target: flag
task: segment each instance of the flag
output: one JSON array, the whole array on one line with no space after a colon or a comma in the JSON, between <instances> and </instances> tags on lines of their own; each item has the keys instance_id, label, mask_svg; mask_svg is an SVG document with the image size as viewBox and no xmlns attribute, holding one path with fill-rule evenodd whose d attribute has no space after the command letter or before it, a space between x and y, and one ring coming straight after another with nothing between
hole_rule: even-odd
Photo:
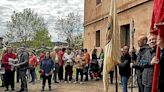
<instances>
[{"instance_id":1,"label":"flag","mask_svg":"<svg viewBox=\"0 0 164 92\"><path fill-rule=\"evenodd\" d=\"M151 29L150 33L157 35L164 39L164 0L154 0L153 12L152 17L151 25ZM159 68L159 64L155 64L154 69L154 73L152 87L152 92L158 92L158 82ZM156 52L156 56L159 60L160 58L160 48L158 47L156 51L158 52Z\"/></svg>"},{"instance_id":2,"label":"flag","mask_svg":"<svg viewBox=\"0 0 164 92\"><path fill-rule=\"evenodd\" d=\"M110 6L110 10L107 22L107 26L106 31L107 29L106 33L107 31L106 39L107 37L106 41L105 52L104 59L103 74L104 91L104 92L108 92L109 86L108 80L109 82L108 76L109 72L114 69L115 65L117 65L119 63L120 59L120 32L117 19L116 4L116 0L111 0Z\"/></svg>"}]
</instances>

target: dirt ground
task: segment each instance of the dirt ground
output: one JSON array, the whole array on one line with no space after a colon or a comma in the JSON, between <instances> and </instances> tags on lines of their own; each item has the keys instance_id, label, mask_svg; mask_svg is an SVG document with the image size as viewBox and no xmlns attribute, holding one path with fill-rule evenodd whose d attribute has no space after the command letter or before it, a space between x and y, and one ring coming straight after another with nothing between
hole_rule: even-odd
<instances>
[{"instance_id":1,"label":"dirt ground","mask_svg":"<svg viewBox=\"0 0 164 92\"><path fill-rule=\"evenodd\" d=\"M103 92L103 85L102 81L88 81L90 82L86 82L82 84L77 83L77 84L72 83L68 84L70 83L66 83L62 82L58 84L52 83L52 91L50 92ZM41 92L41 81L38 81L34 84L28 84L28 86L29 92ZM110 83L110 91L108 92L115 92L115 87L114 83L112 86ZM19 88L20 84L18 83L15 84L16 86L15 90L19 90ZM120 84L118 85L119 87L118 92L122 92L122 89ZM47 90L44 92L49 92L48 89L48 85L46 84L45 90ZM0 88L0 92L4 92L4 88ZM137 92L137 88L135 88L134 87L133 92ZM129 90L128 88L129 92L131 92L130 89ZM14 92L15 92L17 91L12 91ZM11 92L11 91L7 91L10 92Z\"/></svg>"}]
</instances>

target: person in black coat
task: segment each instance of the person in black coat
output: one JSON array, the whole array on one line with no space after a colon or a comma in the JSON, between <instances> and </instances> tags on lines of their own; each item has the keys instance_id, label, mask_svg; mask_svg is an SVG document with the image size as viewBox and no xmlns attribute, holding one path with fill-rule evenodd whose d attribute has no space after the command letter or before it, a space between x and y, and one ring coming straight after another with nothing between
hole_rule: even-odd
<instances>
[{"instance_id":1,"label":"person in black coat","mask_svg":"<svg viewBox=\"0 0 164 92\"><path fill-rule=\"evenodd\" d=\"M121 79L123 88L123 92L128 92L127 88L128 80L131 74L131 70L130 66L131 60L131 56L129 54L129 47L128 46L124 46L123 49L123 55L121 57L121 63L119 65L119 72L121 76Z\"/></svg>"},{"instance_id":2,"label":"person in black coat","mask_svg":"<svg viewBox=\"0 0 164 92\"><path fill-rule=\"evenodd\" d=\"M98 80L98 75L99 67L97 59L97 49L94 49L92 53L92 59L90 67L91 76L91 80L93 78L96 80Z\"/></svg>"},{"instance_id":3,"label":"person in black coat","mask_svg":"<svg viewBox=\"0 0 164 92\"><path fill-rule=\"evenodd\" d=\"M158 63L160 64L160 69L159 73L160 71L159 76L158 86L159 92L164 92L164 38L160 37L159 36L157 40L157 44L161 49L160 61L159 59L158 61L156 57L154 57L151 63L152 65Z\"/></svg>"}]
</instances>

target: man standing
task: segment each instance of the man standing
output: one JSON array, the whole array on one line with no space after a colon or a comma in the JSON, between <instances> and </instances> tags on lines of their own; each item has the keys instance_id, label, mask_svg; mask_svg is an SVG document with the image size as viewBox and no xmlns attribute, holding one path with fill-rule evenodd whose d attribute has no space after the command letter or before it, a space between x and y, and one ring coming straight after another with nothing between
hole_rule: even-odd
<instances>
[{"instance_id":1,"label":"man standing","mask_svg":"<svg viewBox=\"0 0 164 92\"><path fill-rule=\"evenodd\" d=\"M156 54L156 40L157 40L155 35L150 35L148 39L148 43L150 48L148 49L142 57L140 63L141 67L143 67L142 79L142 83L144 86L144 92L151 92L152 87L152 83L154 70L154 65L151 64L151 62L153 58Z\"/></svg>"},{"instance_id":2,"label":"man standing","mask_svg":"<svg viewBox=\"0 0 164 92\"><path fill-rule=\"evenodd\" d=\"M63 71L64 61L62 59L66 49L65 48L61 48L63 49L58 52L59 60L59 69L58 76L60 81L63 80Z\"/></svg>"},{"instance_id":3,"label":"man standing","mask_svg":"<svg viewBox=\"0 0 164 92\"><path fill-rule=\"evenodd\" d=\"M19 58L19 60L18 64L14 64L15 67L19 68L19 72L21 81L21 89L18 91L16 92L27 92L28 91L27 86L26 72L28 67L29 55L30 54L26 51L25 47L22 47L18 50L20 50L20 54L18 58Z\"/></svg>"},{"instance_id":4,"label":"man standing","mask_svg":"<svg viewBox=\"0 0 164 92\"><path fill-rule=\"evenodd\" d=\"M158 91L160 92L164 92L164 86L163 88L164 82L164 61L163 63L164 59L164 37L160 37L160 35L157 40L157 45L161 48L161 52L160 59L159 61L155 56L151 62L152 65L159 63L160 65L159 77L158 84Z\"/></svg>"},{"instance_id":5,"label":"man standing","mask_svg":"<svg viewBox=\"0 0 164 92\"><path fill-rule=\"evenodd\" d=\"M5 54L3 58L2 63L4 65L5 69L5 84L6 90L4 91L8 91L9 88L8 88L10 84L11 86L12 91L14 91L14 68L15 67L11 66L11 62L9 62L9 58L14 59L16 58L16 56L12 51L14 50L10 47L7 48L7 53Z\"/></svg>"},{"instance_id":6,"label":"man standing","mask_svg":"<svg viewBox=\"0 0 164 92\"><path fill-rule=\"evenodd\" d=\"M128 80L131 74L131 70L130 66L131 58L129 54L129 47L128 46L124 46L123 49L123 56L121 56L121 63L119 65L119 72L121 76L121 79L123 88L123 92L128 92L127 87Z\"/></svg>"},{"instance_id":7,"label":"man standing","mask_svg":"<svg viewBox=\"0 0 164 92\"><path fill-rule=\"evenodd\" d=\"M138 40L138 45L140 48L137 54L137 58L136 62L133 63L135 64L131 63L131 67L135 68L136 70L137 79L139 90L138 92L144 92L144 89L142 83L142 75L143 69L139 64L140 61L143 56L148 49L149 47L147 44L147 37L145 36L140 36Z\"/></svg>"},{"instance_id":8,"label":"man standing","mask_svg":"<svg viewBox=\"0 0 164 92\"><path fill-rule=\"evenodd\" d=\"M54 66L55 71L54 69L54 74L53 79L54 77L54 83L59 83L57 80L57 76L59 69L59 59L57 49L58 48L54 47L52 52L50 54L51 59L53 60L55 68Z\"/></svg>"}]
</instances>

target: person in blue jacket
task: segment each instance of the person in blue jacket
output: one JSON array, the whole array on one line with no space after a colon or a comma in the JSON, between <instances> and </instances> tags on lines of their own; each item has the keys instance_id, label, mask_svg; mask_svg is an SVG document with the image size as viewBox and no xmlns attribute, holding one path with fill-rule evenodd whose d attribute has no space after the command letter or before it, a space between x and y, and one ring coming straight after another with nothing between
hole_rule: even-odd
<instances>
[{"instance_id":1,"label":"person in blue jacket","mask_svg":"<svg viewBox=\"0 0 164 92\"><path fill-rule=\"evenodd\" d=\"M45 56L43 60L41 62L40 67L40 71L41 71L43 75L42 76L43 80L42 85L42 90L40 91L44 91L46 80L48 80L49 90L50 92L51 90L51 80L54 66L54 62L53 61L50 57L50 52L47 51Z\"/></svg>"}]
</instances>

